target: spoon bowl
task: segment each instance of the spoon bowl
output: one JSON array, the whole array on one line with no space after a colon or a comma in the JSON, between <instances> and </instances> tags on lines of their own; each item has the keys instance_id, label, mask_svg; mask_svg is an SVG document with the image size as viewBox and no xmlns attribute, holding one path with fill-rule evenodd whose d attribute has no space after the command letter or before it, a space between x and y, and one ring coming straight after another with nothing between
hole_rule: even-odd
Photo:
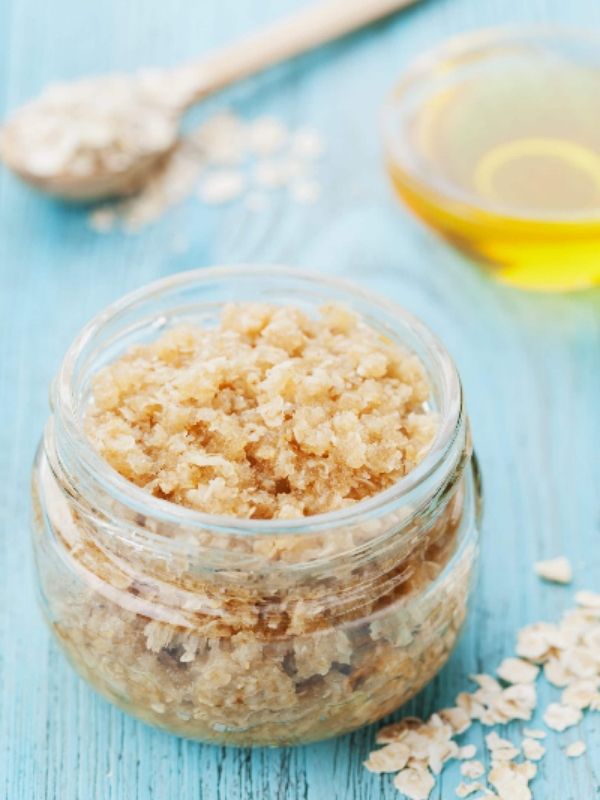
<instances>
[{"instance_id":1,"label":"spoon bowl","mask_svg":"<svg viewBox=\"0 0 600 800\"><path fill-rule=\"evenodd\" d=\"M222 88L282 61L339 37L412 4L414 0L322 0L319 3L200 60L173 70L143 72L136 75L110 75L51 86L36 100L17 111L0 132L0 158L25 181L43 191L70 201L89 201L134 193L142 186L152 171L166 159L177 144L180 118L189 106Z\"/></svg>"},{"instance_id":2,"label":"spoon bowl","mask_svg":"<svg viewBox=\"0 0 600 800\"><path fill-rule=\"evenodd\" d=\"M71 201L90 201L106 197L131 194L141 187L149 175L170 153L177 142L180 108L166 103L146 76L110 75L51 86L37 99L17 111L0 132L0 156L8 166L26 182L47 193Z\"/></svg>"}]
</instances>

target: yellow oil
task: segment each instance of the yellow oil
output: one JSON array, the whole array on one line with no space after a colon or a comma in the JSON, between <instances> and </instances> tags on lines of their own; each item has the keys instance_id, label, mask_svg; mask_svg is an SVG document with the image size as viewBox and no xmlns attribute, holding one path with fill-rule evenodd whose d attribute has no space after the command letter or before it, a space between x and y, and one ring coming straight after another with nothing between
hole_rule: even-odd
<instances>
[{"instance_id":1,"label":"yellow oil","mask_svg":"<svg viewBox=\"0 0 600 800\"><path fill-rule=\"evenodd\" d=\"M394 155L393 141L389 150L389 168L396 191L419 217L459 248L489 268L499 280L522 287L549 290L570 290L600 285L600 70L559 61L529 58L496 70L484 70L432 92L403 122L403 136L407 139L412 162L408 165Z\"/></svg>"}]
</instances>

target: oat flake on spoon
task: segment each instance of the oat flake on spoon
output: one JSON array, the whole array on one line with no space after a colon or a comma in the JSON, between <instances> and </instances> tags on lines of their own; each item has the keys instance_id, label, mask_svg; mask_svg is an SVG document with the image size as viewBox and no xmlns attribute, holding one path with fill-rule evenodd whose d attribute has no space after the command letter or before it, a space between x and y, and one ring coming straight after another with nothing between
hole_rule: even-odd
<instances>
[{"instance_id":1,"label":"oat flake on spoon","mask_svg":"<svg viewBox=\"0 0 600 800\"><path fill-rule=\"evenodd\" d=\"M18 110L0 133L0 154L9 166L29 182L51 193L68 199L89 200L114 194L123 194L136 191L152 168L172 150L178 135L178 105L172 93L166 93L164 83L147 78L122 75L112 75L50 86L38 99Z\"/></svg>"}]
</instances>

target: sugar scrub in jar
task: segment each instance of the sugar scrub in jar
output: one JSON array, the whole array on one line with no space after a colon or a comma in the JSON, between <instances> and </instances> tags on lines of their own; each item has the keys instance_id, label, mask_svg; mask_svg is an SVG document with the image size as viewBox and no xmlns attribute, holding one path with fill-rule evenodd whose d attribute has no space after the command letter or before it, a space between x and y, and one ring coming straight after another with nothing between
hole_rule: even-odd
<instances>
[{"instance_id":1,"label":"sugar scrub in jar","mask_svg":"<svg viewBox=\"0 0 600 800\"><path fill-rule=\"evenodd\" d=\"M33 467L34 548L43 612L58 643L80 675L111 702L142 720L176 734L207 742L238 745L288 745L331 737L379 719L410 699L446 663L465 619L478 543L479 486L458 374L444 347L418 320L390 302L340 281L272 267L210 268L174 276L129 295L92 320L69 348L52 389L52 411Z\"/></svg>"}]
</instances>

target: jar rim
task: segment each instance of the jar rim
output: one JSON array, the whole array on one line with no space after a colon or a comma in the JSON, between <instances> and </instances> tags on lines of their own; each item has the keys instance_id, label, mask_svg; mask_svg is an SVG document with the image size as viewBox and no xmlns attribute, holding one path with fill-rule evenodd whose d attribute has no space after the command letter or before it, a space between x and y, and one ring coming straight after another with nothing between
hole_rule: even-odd
<instances>
[{"instance_id":1,"label":"jar rim","mask_svg":"<svg viewBox=\"0 0 600 800\"><path fill-rule=\"evenodd\" d=\"M93 480L126 507L164 523L245 536L276 534L313 534L349 523L363 515L376 517L389 511L400 502L410 504L419 489L443 469L447 457L464 426L462 387L455 364L445 347L434 333L414 315L390 300L344 279L276 265L241 264L234 266L215 266L181 272L145 285L125 295L102 310L83 327L66 352L51 391L52 408L60 421L61 432L76 454L79 464ZM258 278L293 279L339 291L346 298L360 300L397 318L410 328L433 356L440 371L442 388L438 428L433 442L423 459L416 467L385 490L345 508L292 520L272 519L246 519L208 513L189 508L155 497L126 479L99 455L83 431L74 384L77 362L84 350L105 327L125 313L164 292L218 279L232 280L241 275L247 278L250 274Z\"/></svg>"}]
</instances>

